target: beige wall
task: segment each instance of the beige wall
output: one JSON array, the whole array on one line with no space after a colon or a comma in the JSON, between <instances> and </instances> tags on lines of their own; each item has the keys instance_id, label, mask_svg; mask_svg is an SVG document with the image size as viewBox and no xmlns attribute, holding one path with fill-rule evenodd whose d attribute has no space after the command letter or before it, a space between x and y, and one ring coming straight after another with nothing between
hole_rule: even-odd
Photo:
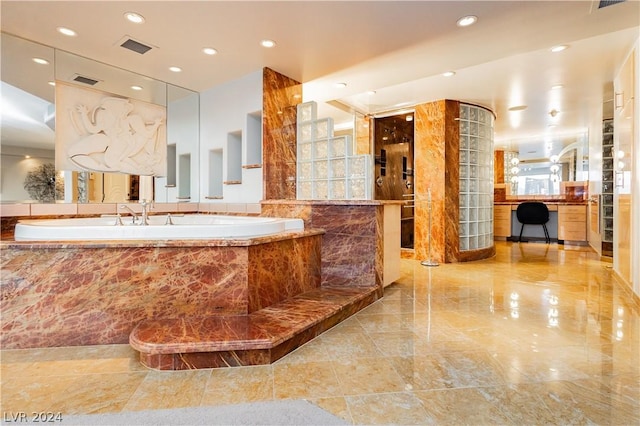
<instances>
[{"instance_id":1,"label":"beige wall","mask_svg":"<svg viewBox=\"0 0 640 426\"><path fill-rule=\"evenodd\" d=\"M614 270L620 279L628 285L636 294L640 296L640 273L637 259L640 259L640 190L639 165L640 149L638 96L639 89L637 85L639 56L638 49L639 45L638 40L634 48L621 66L614 82L615 103L614 108L614 145L616 153L620 153L620 157L616 160L615 168L623 180L622 184L616 183L614 198Z\"/></svg>"}]
</instances>

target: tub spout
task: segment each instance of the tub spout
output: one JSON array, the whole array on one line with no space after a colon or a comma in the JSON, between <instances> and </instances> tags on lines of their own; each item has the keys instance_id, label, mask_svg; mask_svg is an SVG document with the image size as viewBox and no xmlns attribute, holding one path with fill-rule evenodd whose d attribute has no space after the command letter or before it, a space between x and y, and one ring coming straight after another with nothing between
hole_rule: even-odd
<instances>
[{"instance_id":1,"label":"tub spout","mask_svg":"<svg viewBox=\"0 0 640 426\"><path fill-rule=\"evenodd\" d=\"M128 211L132 216L132 222L134 225L138 223L137 222L138 216L136 212L132 210L129 206L123 204L123 205L120 206L121 209L124 209Z\"/></svg>"}]
</instances>

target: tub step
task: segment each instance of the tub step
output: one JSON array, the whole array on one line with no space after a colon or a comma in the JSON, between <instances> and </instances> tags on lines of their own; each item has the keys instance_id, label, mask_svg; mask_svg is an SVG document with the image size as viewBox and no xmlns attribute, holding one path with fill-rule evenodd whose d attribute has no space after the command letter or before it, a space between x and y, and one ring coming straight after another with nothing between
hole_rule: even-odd
<instances>
[{"instance_id":1,"label":"tub step","mask_svg":"<svg viewBox=\"0 0 640 426\"><path fill-rule=\"evenodd\" d=\"M379 289L372 287L322 287L247 315L196 317L146 320L137 325L130 335L130 345L140 353L140 361L147 367L162 370L176 370L270 364L305 343L377 300L380 296Z\"/></svg>"}]
</instances>

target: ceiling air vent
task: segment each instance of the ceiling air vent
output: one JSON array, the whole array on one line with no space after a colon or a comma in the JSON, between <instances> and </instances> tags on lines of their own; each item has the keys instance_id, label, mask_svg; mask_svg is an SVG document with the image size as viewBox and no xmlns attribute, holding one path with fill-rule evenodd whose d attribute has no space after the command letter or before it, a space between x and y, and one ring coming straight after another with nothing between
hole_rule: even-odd
<instances>
[{"instance_id":1,"label":"ceiling air vent","mask_svg":"<svg viewBox=\"0 0 640 426\"><path fill-rule=\"evenodd\" d=\"M599 2L598 9L599 9L610 6L627 1L625 0L600 0Z\"/></svg>"},{"instance_id":2,"label":"ceiling air vent","mask_svg":"<svg viewBox=\"0 0 640 426\"><path fill-rule=\"evenodd\" d=\"M94 79L77 74L73 77L73 79L71 80L78 82L89 85L93 86L99 82L99 80Z\"/></svg>"},{"instance_id":3,"label":"ceiling air vent","mask_svg":"<svg viewBox=\"0 0 640 426\"><path fill-rule=\"evenodd\" d=\"M126 38L120 45L120 46L140 54L143 54L147 52L152 49L152 47L139 42L134 40L130 38Z\"/></svg>"}]
</instances>

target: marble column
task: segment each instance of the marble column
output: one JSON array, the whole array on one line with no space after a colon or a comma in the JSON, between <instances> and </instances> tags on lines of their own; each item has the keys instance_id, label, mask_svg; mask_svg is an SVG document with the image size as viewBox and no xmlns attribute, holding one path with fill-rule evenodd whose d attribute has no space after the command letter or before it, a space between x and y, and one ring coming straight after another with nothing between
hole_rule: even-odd
<instances>
[{"instance_id":1,"label":"marble column","mask_svg":"<svg viewBox=\"0 0 640 426\"><path fill-rule=\"evenodd\" d=\"M297 104L302 101L302 84L269 68L264 68L263 75L263 173L264 199L296 199L296 146Z\"/></svg>"},{"instance_id":2,"label":"marble column","mask_svg":"<svg viewBox=\"0 0 640 426\"><path fill-rule=\"evenodd\" d=\"M459 128L457 119L459 115L459 101L441 100L416 106L415 117L414 165L415 181L415 227L414 258L424 260L430 258L438 262L457 262L459 258ZM429 253L429 238L431 238L431 249ZM429 214L431 214L431 225L429 228ZM431 204L428 196L431 192Z\"/></svg>"}]
</instances>

